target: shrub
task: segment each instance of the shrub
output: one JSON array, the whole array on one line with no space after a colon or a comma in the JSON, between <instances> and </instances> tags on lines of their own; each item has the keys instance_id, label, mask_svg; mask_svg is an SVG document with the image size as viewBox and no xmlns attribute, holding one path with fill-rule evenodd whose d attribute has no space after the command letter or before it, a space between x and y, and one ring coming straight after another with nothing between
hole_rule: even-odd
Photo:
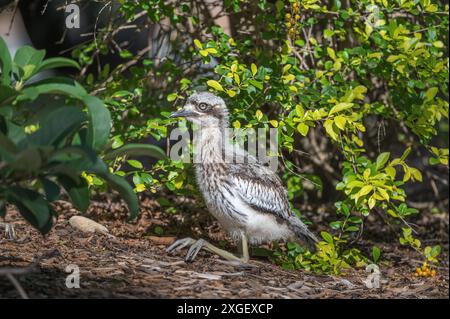
<instances>
[{"instance_id":1,"label":"shrub","mask_svg":"<svg viewBox=\"0 0 450 319\"><path fill-rule=\"evenodd\" d=\"M76 208L84 212L89 206L89 185L82 175L93 174L107 181L110 186L119 192L128 204L131 219L138 215L138 203L136 195L125 179L111 173L99 154L111 158L138 150L146 149L146 146L127 145L117 150L107 150L111 125L110 111L105 107L102 100L89 94L79 83L68 78L53 77L35 81L29 81L36 75L45 70L61 67L79 67L75 61L64 58L54 58L44 59L45 52L28 46L20 47L12 60L4 40L0 39L0 216L5 216L7 203L14 204L27 221L44 234L52 228L54 213L51 203L59 198L62 187ZM156 148L150 147L154 153Z\"/></svg>"},{"instance_id":2,"label":"shrub","mask_svg":"<svg viewBox=\"0 0 450 319\"><path fill-rule=\"evenodd\" d=\"M96 80L92 74L86 84L93 90L100 92L111 109L115 123L114 141L119 144L136 138L150 135L157 139L166 138L168 134L167 126L175 122L167 118L168 113L195 89L208 89L226 98L231 111L232 125L237 128L278 127L282 176L288 186L289 199L309 198L335 202L337 220L332 222L325 242L348 246L348 239L360 237L368 215L377 213L398 225L402 243L409 244L426 256L431 251L437 252L438 248L422 247L414 237L407 218L419 211L407 205L407 183L422 183L422 171L429 169L414 159L428 159L429 165L444 165L444 175L448 174L448 40L448 5L428 0L412 1L321 1L317 0L289 1L247 1L225 0L218 16L225 15L231 19L230 34L226 34L199 1L179 1L175 4L158 1L123 1L120 11L130 24L142 12L154 25L160 25L158 36L155 41L171 37L170 46L159 49L171 52L161 59L159 53L147 57L143 54L134 56L124 48L120 54L126 62L109 73L109 65L104 65ZM161 161L147 171L136 166L136 181L154 191L165 185L170 191L192 194L194 187L184 163ZM104 28L98 35L103 35L99 50L91 43L74 50L73 56L87 67L110 46L115 47L108 36L110 29ZM341 258L344 251L336 247L337 258ZM129 71L126 78L121 74L125 70ZM404 233L401 227L411 230Z\"/></svg>"}]
</instances>

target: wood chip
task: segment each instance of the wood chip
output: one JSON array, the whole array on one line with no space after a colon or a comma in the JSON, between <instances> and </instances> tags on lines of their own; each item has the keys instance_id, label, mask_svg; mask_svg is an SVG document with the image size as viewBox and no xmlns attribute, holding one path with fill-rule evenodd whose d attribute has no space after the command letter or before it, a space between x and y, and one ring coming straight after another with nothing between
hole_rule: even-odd
<instances>
[{"instance_id":1,"label":"wood chip","mask_svg":"<svg viewBox=\"0 0 450 319\"><path fill-rule=\"evenodd\" d=\"M81 216L74 216L69 219L69 223L72 227L85 233L96 233L107 234L109 233L108 229L104 226L88 218Z\"/></svg>"},{"instance_id":2,"label":"wood chip","mask_svg":"<svg viewBox=\"0 0 450 319\"><path fill-rule=\"evenodd\" d=\"M159 245L169 245L173 243L176 239L176 237L170 236L165 237L153 236L148 236L149 240L153 242L154 244Z\"/></svg>"}]
</instances>

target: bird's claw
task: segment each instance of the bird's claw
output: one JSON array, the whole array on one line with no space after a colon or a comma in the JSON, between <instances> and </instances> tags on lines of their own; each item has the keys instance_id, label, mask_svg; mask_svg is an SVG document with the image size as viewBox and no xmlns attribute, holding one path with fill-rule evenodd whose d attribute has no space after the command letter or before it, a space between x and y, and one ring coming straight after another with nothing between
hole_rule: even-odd
<instances>
[{"instance_id":1,"label":"bird's claw","mask_svg":"<svg viewBox=\"0 0 450 319\"><path fill-rule=\"evenodd\" d=\"M185 238L177 240L172 244L168 247L166 248L166 252L169 253L180 250L181 249L187 246L194 244L197 241L189 237L188 237L186 238Z\"/></svg>"},{"instance_id":2,"label":"bird's claw","mask_svg":"<svg viewBox=\"0 0 450 319\"><path fill-rule=\"evenodd\" d=\"M186 256L185 259L186 262L190 262L194 260L200 250L205 246L206 242L204 239L195 240L189 237L181 239L180 239L176 241L165 250L169 253L177 251L187 246L191 246L188 251Z\"/></svg>"},{"instance_id":3,"label":"bird's claw","mask_svg":"<svg viewBox=\"0 0 450 319\"><path fill-rule=\"evenodd\" d=\"M203 239L199 239L191 245L185 258L185 261L190 262L194 260L200 250L204 247L206 243Z\"/></svg>"}]
</instances>

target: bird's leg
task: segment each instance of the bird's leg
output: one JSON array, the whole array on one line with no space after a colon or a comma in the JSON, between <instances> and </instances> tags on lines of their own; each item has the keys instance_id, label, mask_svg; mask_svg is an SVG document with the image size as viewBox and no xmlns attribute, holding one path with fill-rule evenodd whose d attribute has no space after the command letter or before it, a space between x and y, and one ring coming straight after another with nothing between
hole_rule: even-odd
<instances>
[{"instance_id":1,"label":"bird's leg","mask_svg":"<svg viewBox=\"0 0 450 319\"><path fill-rule=\"evenodd\" d=\"M166 249L167 252L171 252L176 251L190 245L191 246L189 249L185 259L187 261L193 261L201 249L205 249L205 250L215 254L229 261L233 261L243 263L247 263L249 259L247 243L246 237L243 241L243 247L245 241L245 248L243 248L243 258L240 258L229 252L217 247L202 239L196 240L188 237L183 239L178 240Z\"/></svg>"},{"instance_id":2,"label":"bird's leg","mask_svg":"<svg viewBox=\"0 0 450 319\"><path fill-rule=\"evenodd\" d=\"M16 236L15 231L13 224L4 222L6 223L0 223L0 227L1 226L5 228L5 235L8 239L13 240L15 240Z\"/></svg>"},{"instance_id":3,"label":"bird's leg","mask_svg":"<svg viewBox=\"0 0 450 319\"><path fill-rule=\"evenodd\" d=\"M238 247L238 251L241 256L242 256L241 259L244 263L248 262L250 258L249 256L248 241L246 235L243 233L241 233L241 239L239 240Z\"/></svg>"}]
</instances>

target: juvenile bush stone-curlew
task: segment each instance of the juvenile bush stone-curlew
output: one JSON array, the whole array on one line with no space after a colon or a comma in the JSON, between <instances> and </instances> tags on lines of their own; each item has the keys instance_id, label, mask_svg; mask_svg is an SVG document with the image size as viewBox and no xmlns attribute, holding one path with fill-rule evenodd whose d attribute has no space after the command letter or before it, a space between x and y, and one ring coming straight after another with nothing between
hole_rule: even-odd
<instances>
[{"instance_id":1,"label":"juvenile bush stone-curlew","mask_svg":"<svg viewBox=\"0 0 450 319\"><path fill-rule=\"evenodd\" d=\"M200 92L189 97L184 107L180 111L172 113L170 117L183 117L199 127L194 145L194 152L198 157L194 164L197 182L210 213L215 216L221 225L235 240L240 241L242 249L242 256L238 257L201 239L197 240L190 238L180 239L167 248L168 253L190 246L186 259L191 262L202 248L231 261L249 262L248 243L255 244L279 240L286 240L299 242L305 244L313 251L317 238L293 212L290 208L286 191L280 179L273 171L259 163L255 157L251 156L243 149L234 145L229 141L225 132L228 127L229 115L225 102L220 98L209 92Z\"/></svg>"}]
</instances>

